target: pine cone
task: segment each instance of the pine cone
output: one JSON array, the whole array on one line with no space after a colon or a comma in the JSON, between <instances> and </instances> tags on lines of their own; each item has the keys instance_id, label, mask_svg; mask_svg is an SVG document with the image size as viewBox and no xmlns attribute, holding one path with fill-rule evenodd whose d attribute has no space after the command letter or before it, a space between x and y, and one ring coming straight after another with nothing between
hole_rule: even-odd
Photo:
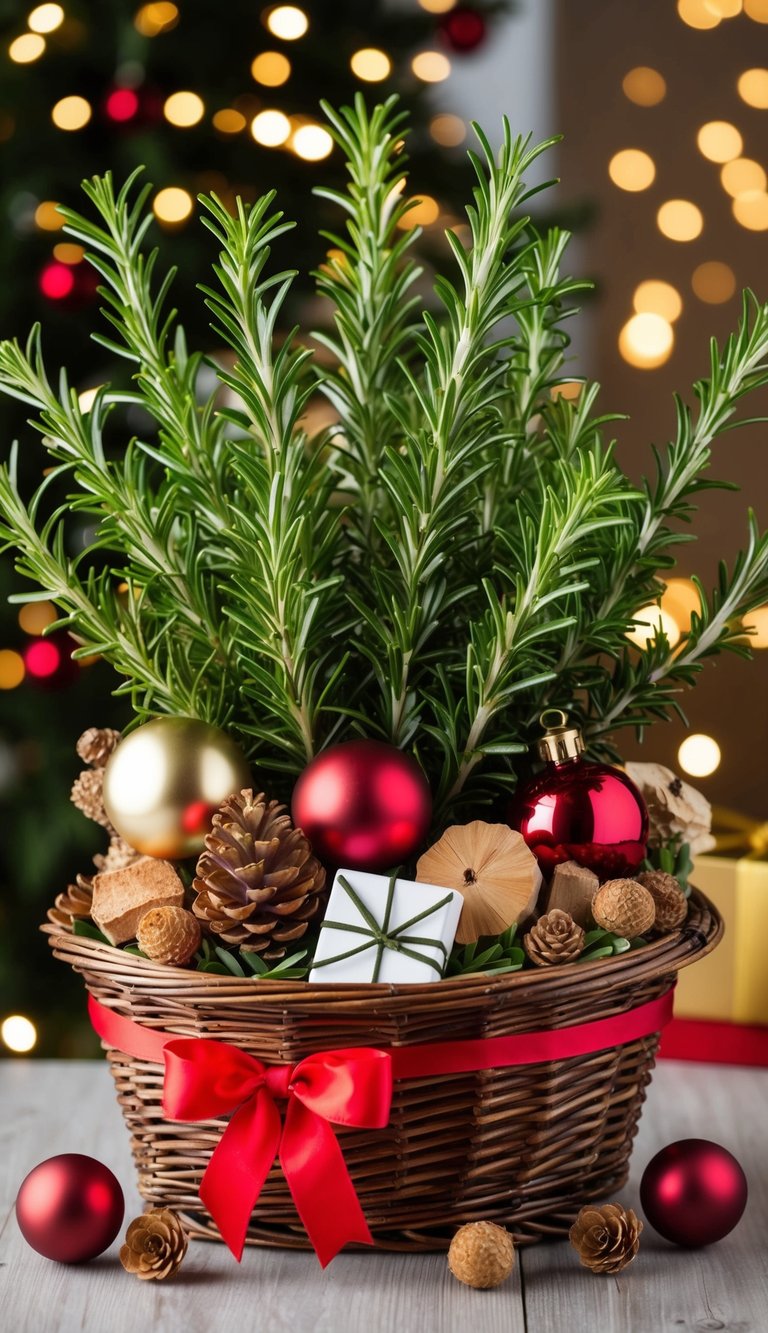
<instances>
[{"instance_id":1,"label":"pine cone","mask_svg":"<svg viewBox=\"0 0 768 1333\"><path fill-rule=\"evenodd\" d=\"M61 893L56 897L54 906L48 909L47 916L52 923L70 932L76 919L90 919L93 892L91 876L77 875L76 883L69 885L66 893Z\"/></svg>"},{"instance_id":2,"label":"pine cone","mask_svg":"<svg viewBox=\"0 0 768 1333\"><path fill-rule=\"evenodd\" d=\"M676 878L672 875L660 870L654 870L638 874L637 881L650 893L655 905L655 915L654 928L662 932L673 930L680 926L687 916L688 902Z\"/></svg>"},{"instance_id":3,"label":"pine cone","mask_svg":"<svg viewBox=\"0 0 768 1333\"><path fill-rule=\"evenodd\" d=\"M164 905L149 909L140 919L137 931L137 945L147 957L156 962L180 966L188 963L200 945L201 939L201 927L196 917L181 907Z\"/></svg>"},{"instance_id":4,"label":"pine cone","mask_svg":"<svg viewBox=\"0 0 768 1333\"><path fill-rule=\"evenodd\" d=\"M585 932L568 913L559 909L553 909L541 918L524 937L523 946L530 960L538 966L544 966L568 963L574 961L582 952L585 939Z\"/></svg>"},{"instance_id":5,"label":"pine cone","mask_svg":"<svg viewBox=\"0 0 768 1333\"><path fill-rule=\"evenodd\" d=\"M120 1260L125 1270L143 1280L161 1280L174 1275L184 1259L188 1246L188 1237L176 1213L169 1209L153 1209L132 1221L128 1228L125 1241L120 1251Z\"/></svg>"},{"instance_id":6,"label":"pine cone","mask_svg":"<svg viewBox=\"0 0 768 1333\"><path fill-rule=\"evenodd\" d=\"M114 750L121 739L121 732L110 728L101 728L91 727L86 730L78 740L76 749L79 757L86 763L96 768L103 768Z\"/></svg>"},{"instance_id":7,"label":"pine cone","mask_svg":"<svg viewBox=\"0 0 768 1333\"><path fill-rule=\"evenodd\" d=\"M99 853L93 856L93 862L99 872L104 872L126 868L141 859L142 855L127 842L118 835L112 835L106 854Z\"/></svg>"},{"instance_id":8,"label":"pine cone","mask_svg":"<svg viewBox=\"0 0 768 1333\"><path fill-rule=\"evenodd\" d=\"M77 777L73 785L70 798L75 806L88 817L109 830L112 835L115 831L104 809L103 795L104 770L100 768L84 769Z\"/></svg>"},{"instance_id":9,"label":"pine cone","mask_svg":"<svg viewBox=\"0 0 768 1333\"><path fill-rule=\"evenodd\" d=\"M193 889L197 895L192 909L211 932L226 942L272 959L284 957L286 943L299 939L306 931L308 922L320 908L326 873L315 857L302 830L294 828L284 806L248 789L227 799L213 818L213 828L206 838L206 849L199 858Z\"/></svg>"},{"instance_id":10,"label":"pine cone","mask_svg":"<svg viewBox=\"0 0 768 1333\"><path fill-rule=\"evenodd\" d=\"M639 1250L639 1237L644 1225L631 1210L624 1209L620 1204L609 1204L602 1207L589 1205L581 1209L569 1233L570 1242L578 1253L581 1264L596 1273L616 1274L634 1260Z\"/></svg>"},{"instance_id":11,"label":"pine cone","mask_svg":"<svg viewBox=\"0 0 768 1333\"><path fill-rule=\"evenodd\" d=\"M622 878L605 882L596 893L592 903L592 911L595 922L599 927L629 939L636 938L652 928L655 920L655 909L654 900L648 889L634 879Z\"/></svg>"}]
</instances>

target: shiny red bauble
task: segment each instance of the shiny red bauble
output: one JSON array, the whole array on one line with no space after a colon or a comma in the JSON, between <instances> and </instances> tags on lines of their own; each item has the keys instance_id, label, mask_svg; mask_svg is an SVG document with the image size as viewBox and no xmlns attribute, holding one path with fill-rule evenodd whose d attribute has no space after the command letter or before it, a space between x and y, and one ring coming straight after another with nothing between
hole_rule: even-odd
<instances>
[{"instance_id":1,"label":"shiny red bauble","mask_svg":"<svg viewBox=\"0 0 768 1333\"><path fill-rule=\"evenodd\" d=\"M444 37L451 48L458 53L467 53L476 49L484 42L487 32L486 20L482 14L470 6L459 6L442 17L440 25Z\"/></svg>"},{"instance_id":2,"label":"shiny red bauble","mask_svg":"<svg viewBox=\"0 0 768 1333\"><path fill-rule=\"evenodd\" d=\"M710 1244L723 1238L736 1226L746 1207L748 1192L746 1177L736 1158L719 1144L701 1139L686 1139L672 1143L660 1151L647 1166L642 1178L640 1194L642 1207L650 1225L668 1240L685 1247L696 1247Z\"/></svg>"},{"instance_id":3,"label":"shiny red bauble","mask_svg":"<svg viewBox=\"0 0 768 1333\"><path fill-rule=\"evenodd\" d=\"M396 866L409 859L422 845L429 829L432 807L430 788L416 761L390 744L369 740L355 740L334 746L316 757L301 775L295 787L292 802L292 813L295 824L303 830L318 857L331 865L357 869L380 870Z\"/></svg>"},{"instance_id":4,"label":"shiny red bauble","mask_svg":"<svg viewBox=\"0 0 768 1333\"><path fill-rule=\"evenodd\" d=\"M527 845L537 858L545 876L550 875L558 863L573 860L592 870L602 881L634 875L639 871L646 854L648 815L642 796L627 775L612 766L574 758L563 763L548 763L543 772L517 790L509 811L509 821L512 827L520 831Z\"/></svg>"},{"instance_id":5,"label":"shiny red bauble","mask_svg":"<svg viewBox=\"0 0 768 1333\"><path fill-rule=\"evenodd\" d=\"M113 1173L96 1159L85 1155L70 1153L53 1157L42 1162L27 1175L20 1188L16 1202L16 1213L20 1230L30 1246L46 1258L65 1263L84 1262L97 1256L109 1247L120 1229L124 1214L124 1199L121 1187Z\"/></svg>"}]
</instances>

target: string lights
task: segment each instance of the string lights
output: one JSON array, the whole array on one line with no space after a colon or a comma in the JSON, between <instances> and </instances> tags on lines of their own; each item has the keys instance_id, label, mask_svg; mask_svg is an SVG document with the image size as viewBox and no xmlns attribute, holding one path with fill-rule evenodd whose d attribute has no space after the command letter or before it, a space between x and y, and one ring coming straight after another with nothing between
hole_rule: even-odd
<instances>
[{"instance_id":1,"label":"string lights","mask_svg":"<svg viewBox=\"0 0 768 1333\"><path fill-rule=\"evenodd\" d=\"M678 762L683 772L695 777L706 777L714 773L719 766L721 759L721 750L716 740L707 734L695 733L685 738L678 750Z\"/></svg>"},{"instance_id":2,"label":"string lights","mask_svg":"<svg viewBox=\"0 0 768 1333\"><path fill-rule=\"evenodd\" d=\"M288 5L281 5L265 12L264 20L269 31L275 36L284 41L291 41L298 40L306 34L309 26L309 21L305 12L296 6Z\"/></svg>"},{"instance_id":3,"label":"string lights","mask_svg":"<svg viewBox=\"0 0 768 1333\"><path fill-rule=\"evenodd\" d=\"M15 1053L23 1054L32 1050L37 1042L37 1030L34 1023L24 1015L14 1014L5 1018L0 1026L0 1038L7 1049Z\"/></svg>"},{"instance_id":4,"label":"string lights","mask_svg":"<svg viewBox=\"0 0 768 1333\"><path fill-rule=\"evenodd\" d=\"M51 111L51 117L56 127L63 131L74 132L84 128L92 118L92 108L87 99L79 95L75 94L66 96L55 103Z\"/></svg>"},{"instance_id":5,"label":"string lights","mask_svg":"<svg viewBox=\"0 0 768 1333\"><path fill-rule=\"evenodd\" d=\"M56 3L44 3L33 9L28 15L27 22L29 30L37 34L48 34L59 28L63 22L65 15L62 6Z\"/></svg>"}]
</instances>

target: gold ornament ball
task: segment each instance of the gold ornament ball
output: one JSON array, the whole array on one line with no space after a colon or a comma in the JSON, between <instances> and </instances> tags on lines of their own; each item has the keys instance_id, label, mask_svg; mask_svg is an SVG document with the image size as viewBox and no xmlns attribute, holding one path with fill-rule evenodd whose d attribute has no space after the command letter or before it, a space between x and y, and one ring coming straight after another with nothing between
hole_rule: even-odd
<instances>
[{"instance_id":1,"label":"gold ornament ball","mask_svg":"<svg viewBox=\"0 0 768 1333\"><path fill-rule=\"evenodd\" d=\"M496 1287L508 1278L514 1268L514 1244L512 1236L502 1226L486 1221L465 1224L457 1231L451 1242L448 1253L448 1263L451 1273L461 1282L474 1288L485 1289Z\"/></svg>"},{"instance_id":2,"label":"gold ornament ball","mask_svg":"<svg viewBox=\"0 0 768 1333\"><path fill-rule=\"evenodd\" d=\"M203 849L205 836L210 829L212 816L225 798L252 784L246 759L240 749L221 729L196 719L163 717L145 724L125 737L110 756L104 771L103 802L110 820L119 835L140 853L164 859L179 859L198 854Z\"/></svg>"}]
</instances>

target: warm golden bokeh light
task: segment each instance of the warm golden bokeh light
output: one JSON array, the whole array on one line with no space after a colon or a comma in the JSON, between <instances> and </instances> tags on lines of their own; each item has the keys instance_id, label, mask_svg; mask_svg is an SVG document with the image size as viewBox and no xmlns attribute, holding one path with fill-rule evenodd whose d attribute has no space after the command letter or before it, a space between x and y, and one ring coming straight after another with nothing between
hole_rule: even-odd
<instances>
[{"instance_id":1,"label":"warm golden bokeh light","mask_svg":"<svg viewBox=\"0 0 768 1333\"><path fill-rule=\"evenodd\" d=\"M730 266L720 261L706 261L698 266L692 274L691 283L695 295L701 300L710 304L719 304L728 301L733 295L736 289L736 278Z\"/></svg>"},{"instance_id":2,"label":"warm golden bokeh light","mask_svg":"<svg viewBox=\"0 0 768 1333\"><path fill-rule=\"evenodd\" d=\"M449 59L440 52L432 51L423 51L413 57L411 64L412 72L421 80L429 83L442 81L448 78L451 72L451 65Z\"/></svg>"},{"instance_id":3,"label":"warm golden bokeh light","mask_svg":"<svg viewBox=\"0 0 768 1333\"><path fill-rule=\"evenodd\" d=\"M308 31L309 23L306 13L298 7L289 5L281 5L269 11L266 16L266 26L273 35L283 40L290 41L300 39Z\"/></svg>"},{"instance_id":4,"label":"warm golden bokeh light","mask_svg":"<svg viewBox=\"0 0 768 1333\"><path fill-rule=\"evenodd\" d=\"M5 1018L0 1026L0 1038L7 1048L16 1053L26 1053L33 1049L37 1041L37 1030L34 1024L26 1016L15 1014Z\"/></svg>"},{"instance_id":5,"label":"warm golden bokeh light","mask_svg":"<svg viewBox=\"0 0 768 1333\"><path fill-rule=\"evenodd\" d=\"M660 315L672 324L680 315L682 310L682 298L679 292L672 284L659 280L646 280L638 285L635 291L633 299L634 310L638 313L654 313Z\"/></svg>"},{"instance_id":6,"label":"warm golden bokeh light","mask_svg":"<svg viewBox=\"0 0 768 1333\"><path fill-rule=\"evenodd\" d=\"M155 215L159 222L172 226L180 224L187 220L193 211L194 203L192 197L186 190L180 187L170 186L160 190L153 199L152 206Z\"/></svg>"},{"instance_id":7,"label":"warm golden bokeh light","mask_svg":"<svg viewBox=\"0 0 768 1333\"><path fill-rule=\"evenodd\" d=\"M736 17L742 10L742 0L705 0L705 4L707 9L718 18L725 19Z\"/></svg>"},{"instance_id":8,"label":"warm golden bokeh light","mask_svg":"<svg viewBox=\"0 0 768 1333\"><path fill-rule=\"evenodd\" d=\"M768 606L763 606L752 611L744 619L744 627L752 631L749 637L750 647L757 649L768 649Z\"/></svg>"},{"instance_id":9,"label":"warm golden bokeh light","mask_svg":"<svg viewBox=\"0 0 768 1333\"><path fill-rule=\"evenodd\" d=\"M420 7L428 12L436 14L443 14L449 12L455 7L459 0L418 0Z\"/></svg>"},{"instance_id":10,"label":"warm golden bokeh light","mask_svg":"<svg viewBox=\"0 0 768 1333\"><path fill-rule=\"evenodd\" d=\"M251 65L251 73L254 80L264 86L271 87L282 86L289 78L291 74L291 62L282 52L270 51L265 51L256 56Z\"/></svg>"},{"instance_id":11,"label":"warm golden bokeh light","mask_svg":"<svg viewBox=\"0 0 768 1333\"><path fill-rule=\"evenodd\" d=\"M674 334L671 324L659 314L651 312L644 312L633 315L622 328L618 339L619 350L624 360L634 367L642 369L654 369L665 363L671 354L674 343Z\"/></svg>"},{"instance_id":12,"label":"warm golden bokeh light","mask_svg":"<svg viewBox=\"0 0 768 1333\"><path fill-rule=\"evenodd\" d=\"M674 647L680 640L680 629L676 619L669 611L658 605L653 604L642 608L636 613L633 622L633 628L627 631L626 638L643 650L648 643L653 643L660 630L665 634L670 647Z\"/></svg>"},{"instance_id":13,"label":"warm golden bokeh light","mask_svg":"<svg viewBox=\"0 0 768 1333\"><path fill-rule=\"evenodd\" d=\"M721 170L721 182L727 193L734 197L753 191L761 191L765 190L768 178L764 169L757 161L745 158L738 158L725 164Z\"/></svg>"},{"instance_id":14,"label":"warm golden bokeh light","mask_svg":"<svg viewBox=\"0 0 768 1333\"><path fill-rule=\"evenodd\" d=\"M290 145L299 158L309 161L319 161L329 156L333 148L333 140L331 134L321 126L314 124L307 124L298 128L293 134Z\"/></svg>"},{"instance_id":15,"label":"warm golden bokeh light","mask_svg":"<svg viewBox=\"0 0 768 1333\"><path fill-rule=\"evenodd\" d=\"M31 63L40 58L44 53L46 46L45 37L36 33L25 33L13 40L8 47L8 56L14 63L23 64Z\"/></svg>"},{"instance_id":16,"label":"warm golden bokeh light","mask_svg":"<svg viewBox=\"0 0 768 1333\"><path fill-rule=\"evenodd\" d=\"M13 689L20 685L24 678L25 672L25 666L22 656L14 650L6 649L0 651L0 690L8 690Z\"/></svg>"},{"instance_id":17,"label":"warm golden bokeh light","mask_svg":"<svg viewBox=\"0 0 768 1333\"><path fill-rule=\"evenodd\" d=\"M221 133L233 134L241 132L245 127L247 123L245 116L234 108L223 108L216 112L212 119L213 126Z\"/></svg>"},{"instance_id":18,"label":"warm golden bokeh light","mask_svg":"<svg viewBox=\"0 0 768 1333\"><path fill-rule=\"evenodd\" d=\"M756 190L743 193L733 200L732 205L733 214L740 225L749 230L756 231L768 230L768 193L761 190Z\"/></svg>"},{"instance_id":19,"label":"warm golden bokeh light","mask_svg":"<svg viewBox=\"0 0 768 1333\"><path fill-rule=\"evenodd\" d=\"M583 388L583 381L565 381L555 385L550 390L550 396L552 400L556 400L560 398L570 401L576 401L579 397Z\"/></svg>"},{"instance_id":20,"label":"warm golden bokeh light","mask_svg":"<svg viewBox=\"0 0 768 1333\"><path fill-rule=\"evenodd\" d=\"M624 190L634 192L645 190L653 183L656 173L655 165L650 155L641 150L629 148L619 151L610 160L608 169L609 175L614 184Z\"/></svg>"},{"instance_id":21,"label":"warm golden bokeh light","mask_svg":"<svg viewBox=\"0 0 768 1333\"><path fill-rule=\"evenodd\" d=\"M459 116L448 113L443 113L435 116L431 119L429 128L432 138L440 145L446 147L457 147L465 141L467 134L467 128L465 123Z\"/></svg>"},{"instance_id":22,"label":"warm golden bokeh light","mask_svg":"<svg viewBox=\"0 0 768 1333\"><path fill-rule=\"evenodd\" d=\"M35 211L34 218L36 226L42 230L53 231L60 230L65 224L64 217L58 212L58 205L56 201L44 200L38 205Z\"/></svg>"},{"instance_id":23,"label":"warm golden bokeh light","mask_svg":"<svg viewBox=\"0 0 768 1333\"><path fill-rule=\"evenodd\" d=\"M59 129L72 132L82 129L90 121L92 114L92 109L90 104L85 98L78 95L70 95L59 100L51 110L51 116L54 123Z\"/></svg>"},{"instance_id":24,"label":"warm golden bokeh light","mask_svg":"<svg viewBox=\"0 0 768 1333\"><path fill-rule=\"evenodd\" d=\"M154 37L175 27L179 19L179 11L176 4L159 0L159 2L145 4L139 9L134 17L134 25L141 36Z\"/></svg>"},{"instance_id":25,"label":"warm golden bokeh light","mask_svg":"<svg viewBox=\"0 0 768 1333\"><path fill-rule=\"evenodd\" d=\"M657 215L657 224L664 237L679 242L687 242L696 239L703 229L703 217L699 208L690 201L679 199L667 200L659 209Z\"/></svg>"},{"instance_id":26,"label":"warm golden bokeh light","mask_svg":"<svg viewBox=\"0 0 768 1333\"><path fill-rule=\"evenodd\" d=\"M40 601L27 603L21 606L18 615L18 623L23 632L31 636L38 636L57 619L57 613L53 604L49 601Z\"/></svg>"},{"instance_id":27,"label":"warm golden bokeh light","mask_svg":"<svg viewBox=\"0 0 768 1333\"><path fill-rule=\"evenodd\" d=\"M38 34L45 34L56 30L62 23L65 17L63 7L56 3L45 3L35 7L29 14L27 20L28 26L31 31Z\"/></svg>"},{"instance_id":28,"label":"warm golden bokeh light","mask_svg":"<svg viewBox=\"0 0 768 1333\"><path fill-rule=\"evenodd\" d=\"M667 86L664 77L656 70L647 66L638 66L627 72L622 82L622 90L628 99L637 105L647 107L659 104L666 96Z\"/></svg>"},{"instance_id":29,"label":"warm golden bokeh light","mask_svg":"<svg viewBox=\"0 0 768 1333\"><path fill-rule=\"evenodd\" d=\"M679 16L689 27L703 30L717 27L722 20L708 8L705 0L678 0L677 8Z\"/></svg>"},{"instance_id":30,"label":"warm golden bokeh light","mask_svg":"<svg viewBox=\"0 0 768 1333\"><path fill-rule=\"evenodd\" d=\"M251 122L251 133L255 141L263 146L272 147L278 147L287 141L291 133L291 125L289 119L283 112L272 109L267 109L257 114Z\"/></svg>"},{"instance_id":31,"label":"warm golden bokeh light","mask_svg":"<svg viewBox=\"0 0 768 1333\"><path fill-rule=\"evenodd\" d=\"M721 750L715 739L705 734L697 733L689 736L682 742L678 750L678 762L682 771L693 777L705 777L711 775L719 766L721 759Z\"/></svg>"},{"instance_id":32,"label":"warm golden bokeh light","mask_svg":"<svg viewBox=\"0 0 768 1333\"><path fill-rule=\"evenodd\" d=\"M389 58L386 53L376 48L362 48L354 53L350 60L350 65L353 72L360 80L371 82L376 82L384 80L389 76L392 66Z\"/></svg>"},{"instance_id":33,"label":"warm golden bokeh light","mask_svg":"<svg viewBox=\"0 0 768 1333\"><path fill-rule=\"evenodd\" d=\"M60 242L55 245L53 249L53 256L58 262L69 265L74 265L79 263L84 259L85 253L84 247L76 243L68 242Z\"/></svg>"},{"instance_id":34,"label":"warm golden bokeh light","mask_svg":"<svg viewBox=\"0 0 768 1333\"><path fill-rule=\"evenodd\" d=\"M661 599L661 607L673 617L680 628L687 630L690 625L691 617L694 612L700 612L700 599L695 585L691 579L678 577L668 579Z\"/></svg>"},{"instance_id":35,"label":"warm golden bokeh light","mask_svg":"<svg viewBox=\"0 0 768 1333\"><path fill-rule=\"evenodd\" d=\"M768 0L744 0L743 7L745 14L754 21L763 24L768 24Z\"/></svg>"},{"instance_id":36,"label":"warm golden bokeh light","mask_svg":"<svg viewBox=\"0 0 768 1333\"><path fill-rule=\"evenodd\" d=\"M743 146L742 135L734 125L725 121L711 121L701 126L697 135L697 143L700 151L708 160L718 163L724 163L736 158L741 154Z\"/></svg>"},{"instance_id":37,"label":"warm golden bokeh light","mask_svg":"<svg viewBox=\"0 0 768 1333\"><path fill-rule=\"evenodd\" d=\"M189 128L199 123L205 113L205 104L198 94L188 90L181 90L170 95L166 100L163 108L164 116L172 125L182 128Z\"/></svg>"},{"instance_id":38,"label":"warm golden bokeh light","mask_svg":"<svg viewBox=\"0 0 768 1333\"><path fill-rule=\"evenodd\" d=\"M404 230L429 226L437 220L440 210L437 201L430 196L424 195L419 197L414 201L413 205L399 221L398 226Z\"/></svg>"},{"instance_id":39,"label":"warm golden bokeh light","mask_svg":"<svg viewBox=\"0 0 768 1333\"><path fill-rule=\"evenodd\" d=\"M768 109L768 69L760 68L753 68L743 72L737 82L738 93L745 103L755 108L762 109Z\"/></svg>"}]
</instances>

